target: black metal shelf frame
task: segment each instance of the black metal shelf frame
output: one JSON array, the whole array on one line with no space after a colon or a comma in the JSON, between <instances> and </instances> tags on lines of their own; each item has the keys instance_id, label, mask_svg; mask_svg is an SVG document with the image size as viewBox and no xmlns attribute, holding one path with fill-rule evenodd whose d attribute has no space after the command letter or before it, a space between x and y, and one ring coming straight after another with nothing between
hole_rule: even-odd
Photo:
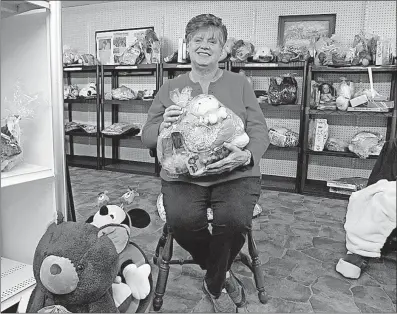
<instances>
[{"instance_id":1,"label":"black metal shelf frame","mask_svg":"<svg viewBox=\"0 0 397 314\"><path fill-rule=\"evenodd\" d=\"M145 165L149 163L146 163L124 160L119 159L120 140L126 138L131 138L140 139L140 137L135 135L119 136L109 136L102 134L105 124L104 118L105 114L105 105L111 105L111 123L113 124L118 122L119 110L119 106L125 105L134 107L134 112L147 113L152 101L150 100L128 100L124 101L116 100L105 100L104 83L105 77L111 77L111 89L118 88L119 86L119 76L126 76L155 75L156 83L156 91L158 91L160 84L160 80L161 64L141 64L143 65L129 66L101 66L100 71L100 76L101 96L100 100L101 120L100 124L101 144L101 159L102 169L113 171L141 174L158 174L158 161L155 157L154 166L154 171L151 171L151 166ZM111 149L112 155L110 159L106 157L105 153L106 143L106 139L111 139ZM140 166L143 170L142 171L138 170Z\"/></svg>"},{"instance_id":2,"label":"black metal shelf frame","mask_svg":"<svg viewBox=\"0 0 397 314\"><path fill-rule=\"evenodd\" d=\"M303 109L304 114L301 132L302 133L300 153L301 156L300 165L301 172L299 178L300 182L298 192L302 194L306 194L322 196L332 198L348 199L349 196L340 194L332 193L327 190L326 181L311 180L307 179L309 162L309 156L313 155L322 156L332 156L340 158L360 158L352 152L334 152L326 151L316 152L308 150L308 144L309 122L311 117L321 116L326 115L342 117L353 116L372 116L386 119L386 141L392 140L396 137L397 101L397 65L372 67L372 71L376 73L392 73L390 95L390 99L393 100L395 105L392 111L388 112L366 112L344 111L317 110L310 108L311 82L315 74L324 73L367 73L368 67L333 67L317 66L309 65L306 83L306 90ZM376 159L378 156L370 156L369 159Z\"/></svg>"},{"instance_id":3,"label":"black metal shelf frame","mask_svg":"<svg viewBox=\"0 0 397 314\"><path fill-rule=\"evenodd\" d=\"M80 97L75 98L77 99L64 99L64 103L68 104L67 105L68 111L68 121L72 123L73 104L77 103L96 104L97 132L95 133L87 133L83 131L77 131L65 132L65 136L69 136L69 160L71 161L71 165L75 166L92 168L92 159L90 159L90 163L80 162L83 158L76 158L79 157L85 157L83 156L76 156L74 153L74 136L87 137L96 137L96 145L97 151L96 164L95 169L101 169L100 156L100 127L99 129L100 121L100 95L99 88L100 76L99 65L93 66L89 66L78 65L74 66L66 66L63 68L64 78L66 75L67 84L71 86L72 73L96 73L96 86L97 94L94 99L87 99Z\"/></svg>"},{"instance_id":4,"label":"black metal shelf frame","mask_svg":"<svg viewBox=\"0 0 397 314\"><path fill-rule=\"evenodd\" d=\"M301 144L303 136L302 132L303 128L302 128L304 116L304 101L306 97L306 85L308 69L309 65L308 61L299 61L301 62L281 63L261 63L229 62L229 70L236 72L241 69L247 69L251 71L257 70L264 71L287 70L297 70L302 71L303 80L302 81L302 99L301 104L289 105L282 105L276 106L260 103L260 107L264 113L280 113L293 112L297 115L297 119L300 121L299 142ZM267 179L262 182L268 182L272 181L277 182L277 188L273 188L273 184L264 184L269 189L274 189L281 192L283 183L284 183L285 191L289 192L293 192L297 193L300 189L300 181L301 171L300 162L303 158L301 149L300 147L286 148L282 148L270 145L268 150L281 150L298 153L296 159L297 165L296 178L292 179L289 177L263 175L262 177ZM291 180L294 180L294 187L291 191Z\"/></svg>"}]
</instances>

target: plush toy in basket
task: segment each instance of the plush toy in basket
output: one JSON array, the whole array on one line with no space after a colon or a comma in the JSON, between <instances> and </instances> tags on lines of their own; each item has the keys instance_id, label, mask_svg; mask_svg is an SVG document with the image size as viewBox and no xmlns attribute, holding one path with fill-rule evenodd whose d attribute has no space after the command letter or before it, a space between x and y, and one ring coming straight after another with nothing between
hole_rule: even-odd
<instances>
[{"instance_id":1,"label":"plush toy in basket","mask_svg":"<svg viewBox=\"0 0 397 314\"><path fill-rule=\"evenodd\" d=\"M233 112L222 104L212 95L201 94L193 98L191 96L191 87L185 87L180 93L178 89L171 92L170 99L176 104L182 107L183 112L179 118L171 127L163 129L160 134L157 144L157 154L160 162L168 175L172 176L179 175L185 175L199 176L203 173L206 166L222 159L228 156L231 152L222 145L226 142L230 143L242 149L248 144L249 138L244 129L243 121Z\"/></svg>"},{"instance_id":2,"label":"plush toy in basket","mask_svg":"<svg viewBox=\"0 0 397 314\"><path fill-rule=\"evenodd\" d=\"M131 204L137 193L131 189L123 195L121 205L108 205L109 199L105 193L100 193L98 199L99 211L85 222L64 222L62 217L58 216L57 221L51 224L41 239L36 249L33 264L34 275L37 284L27 302L26 298L21 301L17 312L46 312L97 313L136 312L142 302L148 295L151 290L151 269L147 259L139 248L129 240L131 226L142 228L146 227L150 221L150 217L143 209L132 209L127 213L124 209L124 204Z\"/></svg>"}]
</instances>

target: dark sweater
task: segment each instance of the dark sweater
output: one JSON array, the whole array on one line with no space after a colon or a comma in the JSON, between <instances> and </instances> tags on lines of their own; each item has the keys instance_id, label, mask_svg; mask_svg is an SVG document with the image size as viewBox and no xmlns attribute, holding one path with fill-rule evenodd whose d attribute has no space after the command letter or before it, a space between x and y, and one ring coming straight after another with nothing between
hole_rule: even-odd
<instances>
[{"instance_id":1,"label":"dark sweater","mask_svg":"<svg viewBox=\"0 0 397 314\"><path fill-rule=\"evenodd\" d=\"M397 175L397 138L392 142L386 142L383 147L376 161L373 169L368 180L368 186L373 184L382 179L385 179L389 181L396 181Z\"/></svg>"},{"instance_id":2,"label":"dark sweater","mask_svg":"<svg viewBox=\"0 0 397 314\"><path fill-rule=\"evenodd\" d=\"M231 172L197 178L193 178L186 175L182 175L175 179L168 177L162 168L160 175L165 181L182 181L194 183L205 186L236 179L244 177L261 177L259 163L270 142L268 134L267 124L252 87L244 76L228 71L223 71L223 75L217 81L209 83L208 94L213 95L223 104L230 109L241 118L244 123L246 132L250 139L249 143L246 148L252 153L253 161L253 165L239 167ZM153 102L148 112L148 116L147 121L142 131L142 141L145 146L152 149L156 148L160 125L163 120L163 114L166 108L173 104L169 96L170 91L178 88L180 92L186 86L192 87L192 98L203 93L202 89L199 83L194 83L189 77L189 72L176 78L167 81L162 85Z\"/></svg>"}]
</instances>

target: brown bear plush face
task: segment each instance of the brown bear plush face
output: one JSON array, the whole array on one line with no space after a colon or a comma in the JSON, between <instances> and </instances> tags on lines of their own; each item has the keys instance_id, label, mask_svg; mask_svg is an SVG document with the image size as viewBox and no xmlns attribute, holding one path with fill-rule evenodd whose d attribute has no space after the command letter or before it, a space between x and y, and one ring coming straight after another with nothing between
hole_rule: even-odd
<instances>
[{"instance_id":1,"label":"brown bear plush face","mask_svg":"<svg viewBox=\"0 0 397 314\"><path fill-rule=\"evenodd\" d=\"M48 290L59 305L69 305L73 304L77 305L86 304L94 302L103 296L110 288L117 274L118 268L118 253L115 246L110 238L102 233L101 230L90 224L73 222L63 222L57 225L51 224L41 239L36 249L33 266L34 270L34 275L38 285L42 285L44 289Z\"/></svg>"}]
</instances>

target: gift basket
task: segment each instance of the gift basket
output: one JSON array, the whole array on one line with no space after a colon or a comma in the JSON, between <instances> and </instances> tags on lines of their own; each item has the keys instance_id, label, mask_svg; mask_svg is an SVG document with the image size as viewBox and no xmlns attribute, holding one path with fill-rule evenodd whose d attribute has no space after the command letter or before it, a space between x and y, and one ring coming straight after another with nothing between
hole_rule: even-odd
<instances>
[{"instance_id":1,"label":"gift basket","mask_svg":"<svg viewBox=\"0 0 397 314\"><path fill-rule=\"evenodd\" d=\"M25 121L34 118L36 109L41 103L41 98L37 95L29 95L25 92L21 83L18 80L15 84L11 97L5 96L2 103L2 113L1 128L1 172L9 171L23 162L23 155L24 151L23 146L23 141L24 135L23 128L21 124Z\"/></svg>"},{"instance_id":2,"label":"gift basket","mask_svg":"<svg viewBox=\"0 0 397 314\"><path fill-rule=\"evenodd\" d=\"M105 128L100 132L108 136L109 136L133 135L131 136L137 135L140 131L140 127L134 124L122 122L118 122L111 125Z\"/></svg>"},{"instance_id":3,"label":"gift basket","mask_svg":"<svg viewBox=\"0 0 397 314\"><path fill-rule=\"evenodd\" d=\"M284 127L280 127L276 126L269 129L269 133L270 143L275 146L280 147L294 147L298 146L299 142L299 137L298 133Z\"/></svg>"},{"instance_id":4,"label":"gift basket","mask_svg":"<svg viewBox=\"0 0 397 314\"><path fill-rule=\"evenodd\" d=\"M360 158L365 159L372 155L379 155L383 146L385 142L382 135L374 132L363 131L356 134L351 140L348 146L349 150L354 153Z\"/></svg>"},{"instance_id":5,"label":"gift basket","mask_svg":"<svg viewBox=\"0 0 397 314\"><path fill-rule=\"evenodd\" d=\"M178 120L168 128L163 129L160 133L157 145L157 153L159 160L163 168L169 176L174 177L180 175L184 175L201 176L206 166L227 157L231 152L223 146L224 142L228 142L242 149L248 144L249 138L244 129L244 123L236 114L222 104L212 95L201 94L193 98L191 96L192 89L186 86L181 92L177 89L170 92L170 99L176 104L183 108L183 112Z\"/></svg>"},{"instance_id":6,"label":"gift basket","mask_svg":"<svg viewBox=\"0 0 397 314\"><path fill-rule=\"evenodd\" d=\"M269 104L274 105L288 105L297 103L298 95L298 85L296 80L293 74L286 74L281 77L275 78L277 77L271 77L268 92L268 100Z\"/></svg>"},{"instance_id":7,"label":"gift basket","mask_svg":"<svg viewBox=\"0 0 397 314\"><path fill-rule=\"evenodd\" d=\"M246 62L248 58L254 56L255 48L253 44L247 41L241 40L237 40L233 45L231 49L231 55L230 60L233 61L242 62Z\"/></svg>"},{"instance_id":8,"label":"gift basket","mask_svg":"<svg viewBox=\"0 0 397 314\"><path fill-rule=\"evenodd\" d=\"M78 53L76 49L72 49L72 48L68 46L64 46L63 51L63 65L66 66L75 66L79 65L88 66L92 66L98 64L98 62L96 58L91 54L82 54Z\"/></svg>"}]
</instances>

